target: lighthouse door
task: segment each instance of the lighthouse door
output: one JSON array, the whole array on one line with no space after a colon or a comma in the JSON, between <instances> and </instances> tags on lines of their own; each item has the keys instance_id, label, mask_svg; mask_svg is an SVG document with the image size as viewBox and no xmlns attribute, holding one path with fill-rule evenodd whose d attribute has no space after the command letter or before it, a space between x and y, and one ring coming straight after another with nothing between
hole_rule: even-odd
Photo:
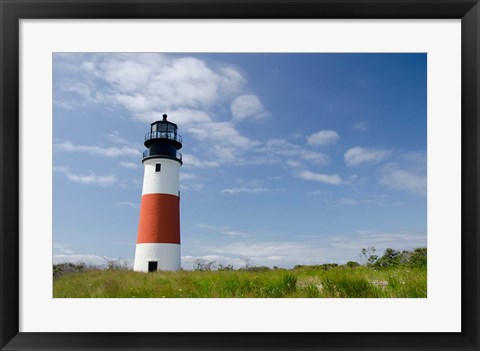
<instances>
[{"instance_id":1,"label":"lighthouse door","mask_svg":"<svg viewBox=\"0 0 480 351\"><path fill-rule=\"evenodd\" d=\"M158 261L149 261L148 264L148 272L156 272L158 268Z\"/></svg>"}]
</instances>

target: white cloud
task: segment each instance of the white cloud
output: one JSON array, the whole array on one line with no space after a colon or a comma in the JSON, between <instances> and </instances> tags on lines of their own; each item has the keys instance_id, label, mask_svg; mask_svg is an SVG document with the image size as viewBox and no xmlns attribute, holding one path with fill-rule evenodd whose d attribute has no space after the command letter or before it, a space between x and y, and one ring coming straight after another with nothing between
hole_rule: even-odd
<instances>
[{"instance_id":1,"label":"white cloud","mask_svg":"<svg viewBox=\"0 0 480 351\"><path fill-rule=\"evenodd\" d=\"M196 177L196 175L192 173L188 173L182 172L179 176L181 181L186 180L195 179Z\"/></svg>"},{"instance_id":2,"label":"white cloud","mask_svg":"<svg viewBox=\"0 0 480 351\"><path fill-rule=\"evenodd\" d=\"M298 160L293 162L306 161L312 163L321 165L326 164L328 160L328 156L320 152L316 152L304 149L298 145L294 144L282 139L270 139L261 147L255 150L255 151L260 153L266 157L264 161L268 163L272 163L289 162L293 165L291 158ZM287 157L290 161L284 161Z\"/></svg>"},{"instance_id":3,"label":"white cloud","mask_svg":"<svg viewBox=\"0 0 480 351\"><path fill-rule=\"evenodd\" d=\"M338 200L339 204L346 205L353 205L351 206L358 204L359 202L358 200L347 198L343 199Z\"/></svg>"},{"instance_id":4,"label":"white cloud","mask_svg":"<svg viewBox=\"0 0 480 351\"><path fill-rule=\"evenodd\" d=\"M105 138L110 141L116 143L124 144L128 144L128 141L120 137L119 132L117 131L113 131L105 135Z\"/></svg>"},{"instance_id":5,"label":"white cloud","mask_svg":"<svg viewBox=\"0 0 480 351\"><path fill-rule=\"evenodd\" d=\"M118 180L114 175L96 176L91 170L88 175L82 174L77 174L70 172L67 168L63 167L53 167L53 171L62 173L66 175L69 180L78 183L91 185L108 186L112 185Z\"/></svg>"},{"instance_id":6,"label":"white cloud","mask_svg":"<svg viewBox=\"0 0 480 351\"><path fill-rule=\"evenodd\" d=\"M122 161L121 163L120 161L120 166L125 167L123 168L134 169L139 168L140 166L139 164L132 162Z\"/></svg>"},{"instance_id":7,"label":"white cloud","mask_svg":"<svg viewBox=\"0 0 480 351\"><path fill-rule=\"evenodd\" d=\"M234 120L239 121L247 119L259 119L267 117L269 114L265 109L259 99L256 95L242 95L235 98L231 105L231 110Z\"/></svg>"},{"instance_id":8,"label":"white cloud","mask_svg":"<svg viewBox=\"0 0 480 351\"><path fill-rule=\"evenodd\" d=\"M407 191L412 194L422 196L426 196L427 192L427 178L425 174L415 173L409 170L401 169L396 163L390 163L381 168L380 173L381 174L380 183L394 189Z\"/></svg>"},{"instance_id":9,"label":"white cloud","mask_svg":"<svg viewBox=\"0 0 480 351\"><path fill-rule=\"evenodd\" d=\"M75 82L77 83L63 84L61 85L60 89L65 92L74 93L79 95L88 100L92 98L91 88L86 84L79 82Z\"/></svg>"},{"instance_id":10,"label":"white cloud","mask_svg":"<svg viewBox=\"0 0 480 351\"><path fill-rule=\"evenodd\" d=\"M303 167L303 164L301 162L293 160L288 160L287 159L286 164L289 166L293 168L299 168Z\"/></svg>"},{"instance_id":11,"label":"white cloud","mask_svg":"<svg viewBox=\"0 0 480 351\"><path fill-rule=\"evenodd\" d=\"M386 248L392 248L398 250L410 250L414 248L426 246L426 234L420 231L379 232L371 230L367 232L341 235L328 235L293 233L291 234L299 240L277 241L256 241L249 239L227 243L223 243L202 247L197 256L182 256L182 264L187 261L192 263L194 257L211 257L206 261L215 261L223 264L228 263L238 268L244 266L244 262L240 257L245 257L251 260L251 265L260 265L288 267L298 264L344 263L350 260L358 261L362 248L372 246L376 247L378 255L382 255ZM256 234L251 234L249 238L255 238ZM184 265L187 270L189 267Z\"/></svg>"},{"instance_id":12,"label":"white cloud","mask_svg":"<svg viewBox=\"0 0 480 351\"><path fill-rule=\"evenodd\" d=\"M371 246L375 247L377 250L377 254L382 255L386 248L392 248L396 250L411 249L419 247L425 247L427 243L426 240L426 233L411 231L387 232L367 231L356 235L334 236L329 237L329 245L331 249L337 252L351 252L351 254L357 254L358 258L361 249Z\"/></svg>"},{"instance_id":13,"label":"white cloud","mask_svg":"<svg viewBox=\"0 0 480 351\"><path fill-rule=\"evenodd\" d=\"M192 180L196 179L198 175L191 173L181 172L180 175L180 189L183 190L192 190L199 191L203 189L204 185L205 184L192 182Z\"/></svg>"},{"instance_id":14,"label":"white cloud","mask_svg":"<svg viewBox=\"0 0 480 351\"><path fill-rule=\"evenodd\" d=\"M246 137L242 136L235 128L233 124L229 122L206 122L198 125L187 127L186 131L198 140L205 141L214 141L221 142L226 145L234 146L236 148L246 149L254 146L254 143Z\"/></svg>"},{"instance_id":15,"label":"white cloud","mask_svg":"<svg viewBox=\"0 0 480 351\"><path fill-rule=\"evenodd\" d=\"M208 109L220 100L227 98L239 93L243 88L246 82L241 73L233 67L223 66L216 64L209 64L205 61L191 57L170 57L165 55L153 53L145 53L141 54L119 54L97 55L82 62L81 66L87 74L95 76L96 80L90 80L89 84L96 84L99 80L107 84L107 88L103 88L100 92L103 102L118 104L133 113L152 112L161 109L173 110L180 107L198 109ZM97 88L102 87L98 83Z\"/></svg>"},{"instance_id":16,"label":"white cloud","mask_svg":"<svg viewBox=\"0 0 480 351\"><path fill-rule=\"evenodd\" d=\"M134 148L125 146L119 148L115 147L84 146L77 146L69 141L54 144L54 150L58 151L73 152L82 152L95 155L99 155L107 157L130 156L139 156L141 155L140 151Z\"/></svg>"},{"instance_id":17,"label":"white cloud","mask_svg":"<svg viewBox=\"0 0 480 351\"><path fill-rule=\"evenodd\" d=\"M269 189L261 187L236 187L232 188L229 188L222 190L222 193L236 194L243 193L260 193L269 191Z\"/></svg>"},{"instance_id":18,"label":"white cloud","mask_svg":"<svg viewBox=\"0 0 480 351\"><path fill-rule=\"evenodd\" d=\"M249 237L250 235L244 231L233 229L227 226L223 226L213 225L201 223L196 223L196 227L209 230L220 234L229 237Z\"/></svg>"},{"instance_id":19,"label":"white cloud","mask_svg":"<svg viewBox=\"0 0 480 351\"><path fill-rule=\"evenodd\" d=\"M204 185L205 184L200 183L196 183L186 184L181 183L180 185L180 189L183 190L192 190L199 191L203 189Z\"/></svg>"},{"instance_id":20,"label":"white cloud","mask_svg":"<svg viewBox=\"0 0 480 351\"><path fill-rule=\"evenodd\" d=\"M341 177L336 174L331 175L316 173L307 170L303 170L296 173L295 174L296 177L300 178L305 180L316 181L329 184L336 185L342 184L342 181Z\"/></svg>"},{"instance_id":21,"label":"white cloud","mask_svg":"<svg viewBox=\"0 0 480 351\"><path fill-rule=\"evenodd\" d=\"M311 145L323 145L332 144L336 143L339 139L339 135L335 131L329 130L322 130L307 137L307 143Z\"/></svg>"},{"instance_id":22,"label":"white cloud","mask_svg":"<svg viewBox=\"0 0 480 351\"><path fill-rule=\"evenodd\" d=\"M196 167L200 168L209 167L207 168L215 167L219 167L220 165L218 161L212 161L202 160L190 154L183 154L182 161L183 159L184 166L189 167Z\"/></svg>"},{"instance_id":23,"label":"white cloud","mask_svg":"<svg viewBox=\"0 0 480 351\"><path fill-rule=\"evenodd\" d=\"M359 132L364 132L368 131L368 124L365 122L361 121L356 123L352 126L352 130Z\"/></svg>"},{"instance_id":24,"label":"white cloud","mask_svg":"<svg viewBox=\"0 0 480 351\"><path fill-rule=\"evenodd\" d=\"M74 252L73 250L69 248L71 245L72 244L67 244L56 242L54 242L53 245L53 249L54 253L61 254L73 254Z\"/></svg>"},{"instance_id":25,"label":"white cloud","mask_svg":"<svg viewBox=\"0 0 480 351\"><path fill-rule=\"evenodd\" d=\"M78 254L74 252L71 248L70 250L71 244L60 243L55 241L53 244L53 262L54 264L70 262L71 263L84 263L88 265L98 266L103 267L107 264L107 261L113 261L117 262L122 265L125 264L129 267L132 267L132 260L128 259L113 258L91 254Z\"/></svg>"},{"instance_id":26,"label":"white cloud","mask_svg":"<svg viewBox=\"0 0 480 351\"><path fill-rule=\"evenodd\" d=\"M255 147L259 143L241 134L234 124L216 116L216 111L237 96L235 107L237 117L248 118L259 118L267 113L256 96L244 94L246 80L237 68L214 62L209 62L188 56L176 57L159 54L137 54L101 54L80 56L73 54L69 58L58 56L56 64L60 66L68 62L63 68L71 71L64 76L71 77L72 73L91 93L87 94L85 89L76 89L75 93L90 103L103 104L109 108L116 107L125 109L131 118L150 123L161 118L162 114L167 111L171 121L179 125L180 132L200 142L195 154L184 158L185 165L214 167L223 164L245 164L245 152ZM112 157L128 154L139 156L139 151L130 152L135 148L102 148L95 146L75 146L65 143L57 146L57 150L70 151L80 151ZM55 97L59 104L71 100L77 105L81 99L62 94L62 81L57 86ZM122 142L116 132L106 136L113 142Z\"/></svg>"},{"instance_id":27,"label":"white cloud","mask_svg":"<svg viewBox=\"0 0 480 351\"><path fill-rule=\"evenodd\" d=\"M84 264L100 267L105 267L108 261L112 261L117 262L121 265L125 265L128 267L133 268L133 261L129 259L114 258L92 254L53 254L53 263L56 264L69 262L74 263L86 263Z\"/></svg>"},{"instance_id":28,"label":"white cloud","mask_svg":"<svg viewBox=\"0 0 480 351\"><path fill-rule=\"evenodd\" d=\"M139 203L135 203L126 201L122 201L117 203L118 205L123 206L129 207L134 209L138 209L140 207Z\"/></svg>"},{"instance_id":29,"label":"white cloud","mask_svg":"<svg viewBox=\"0 0 480 351\"><path fill-rule=\"evenodd\" d=\"M387 150L376 150L368 149L360 147L353 147L348 150L344 155L344 159L348 167L349 166L355 166L364 163L369 163L371 164L381 162L391 154L391 151Z\"/></svg>"}]
</instances>

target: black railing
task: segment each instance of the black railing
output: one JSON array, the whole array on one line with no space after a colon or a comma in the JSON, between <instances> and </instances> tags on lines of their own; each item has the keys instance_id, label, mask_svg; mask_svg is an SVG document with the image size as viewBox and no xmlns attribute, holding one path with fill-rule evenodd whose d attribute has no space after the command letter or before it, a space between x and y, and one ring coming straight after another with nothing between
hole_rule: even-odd
<instances>
[{"instance_id":1,"label":"black railing","mask_svg":"<svg viewBox=\"0 0 480 351\"><path fill-rule=\"evenodd\" d=\"M143 152L143 158L144 158L152 156L166 156L161 154L155 153L151 154L149 149L148 149ZM181 161L182 161L182 155L181 153L177 151L176 154L176 158ZM167 157L171 157L169 156L167 155Z\"/></svg>"},{"instance_id":2,"label":"black railing","mask_svg":"<svg viewBox=\"0 0 480 351\"><path fill-rule=\"evenodd\" d=\"M176 141L180 143L182 143L182 137L178 134L174 132L168 131L157 131L155 132L150 132L145 135L145 140L156 139L167 139Z\"/></svg>"}]
</instances>

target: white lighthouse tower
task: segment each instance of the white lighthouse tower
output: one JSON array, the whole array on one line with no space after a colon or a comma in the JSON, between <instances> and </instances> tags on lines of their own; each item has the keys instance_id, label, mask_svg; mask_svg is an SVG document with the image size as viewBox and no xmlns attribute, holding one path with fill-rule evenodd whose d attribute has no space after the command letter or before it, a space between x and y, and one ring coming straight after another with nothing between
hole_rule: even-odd
<instances>
[{"instance_id":1,"label":"white lighthouse tower","mask_svg":"<svg viewBox=\"0 0 480 351\"><path fill-rule=\"evenodd\" d=\"M167 115L163 114L163 120L152 123L150 132L146 134L144 144L148 149L143 153L144 177L134 267L134 271L151 272L159 270L171 271L180 270L180 239L179 192L179 169L182 164L182 156L178 151L182 146L182 138L177 132L177 125L167 121Z\"/></svg>"}]
</instances>

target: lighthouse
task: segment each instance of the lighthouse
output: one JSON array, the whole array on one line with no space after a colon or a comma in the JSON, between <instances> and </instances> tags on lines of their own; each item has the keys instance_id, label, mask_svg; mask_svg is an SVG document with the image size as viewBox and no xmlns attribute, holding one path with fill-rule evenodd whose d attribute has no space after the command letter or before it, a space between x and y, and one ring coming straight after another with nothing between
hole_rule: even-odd
<instances>
[{"instance_id":1,"label":"lighthouse","mask_svg":"<svg viewBox=\"0 0 480 351\"><path fill-rule=\"evenodd\" d=\"M134 271L147 272L152 272L160 270L173 271L180 269L180 224L179 203L180 199L179 184L179 169L182 164L182 156L178 151L182 146L182 138L177 132L177 125L167 120L167 115L163 114L163 120L152 123L150 130L145 136L144 144L148 149L144 151L142 162L144 166L144 176L134 266Z\"/></svg>"}]
</instances>

